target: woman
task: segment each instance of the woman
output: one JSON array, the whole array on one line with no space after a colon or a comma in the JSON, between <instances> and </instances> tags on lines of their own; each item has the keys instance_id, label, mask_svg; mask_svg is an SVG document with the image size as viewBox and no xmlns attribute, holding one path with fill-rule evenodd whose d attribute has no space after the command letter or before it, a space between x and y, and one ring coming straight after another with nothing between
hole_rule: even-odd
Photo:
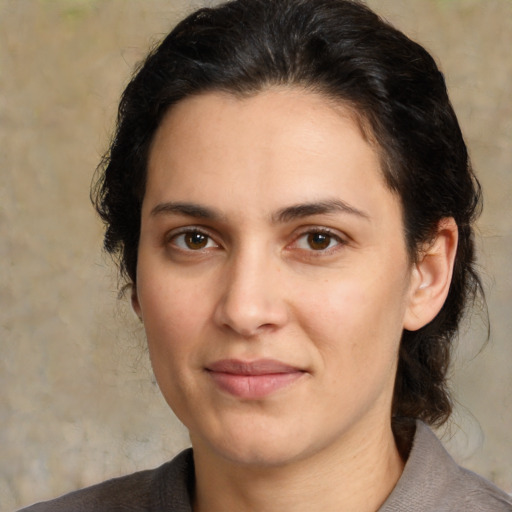
<instances>
[{"instance_id":1,"label":"woman","mask_svg":"<svg viewBox=\"0 0 512 512\"><path fill-rule=\"evenodd\" d=\"M189 430L192 448L160 468L111 481L25 510L143 510L204 511L343 510L371 511L512 510L512 499L488 482L454 464L427 426L443 424L452 410L445 381L451 345L464 309L481 289L474 267L473 223L479 211L480 193L441 73L428 53L357 2L341 0L238 0L194 13L176 27L146 61L126 89L120 105L117 134L104 161L95 194L98 211L106 223L105 248L119 258L121 271L132 287L132 305L145 327L153 369L165 399Z\"/></svg>"}]
</instances>

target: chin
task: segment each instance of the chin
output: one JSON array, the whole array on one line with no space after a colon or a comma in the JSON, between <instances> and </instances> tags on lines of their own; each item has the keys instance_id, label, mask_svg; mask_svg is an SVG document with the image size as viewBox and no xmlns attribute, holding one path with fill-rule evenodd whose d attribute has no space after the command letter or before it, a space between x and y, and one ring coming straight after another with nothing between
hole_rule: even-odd
<instances>
[{"instance_id":1,"label":"chin","mask_svg":"<svg viewBox=\"0 0 512 512\"><path fill-rule=\"evenodd\" d=\"M307 437L304 432L298 432L294 429L286 429L284 425L276 428L251 428L246 425L227 433L225 429L217 438L211 438L207 440L211 450L226 460L237 465L256 468L265 468L280 467L307 457L316 450L307 441ZM195 437L191 436L193 446Z\"/></svg>"},{"instance_id":2,"label":"chin","mask_svg":"<svg viewBox=\"0 0 512 512\"><path fill-rule=\"evenodd\" d=\"M288 449L276 446L275 442L268 445L262 445L261 443L257 445L253 443L249 446L240 447L238 450L236 446L223 447L222 454L226 460L238 465L256 468L266 468L281 467L301 458L299 450Z\"/></svg>"}]
</instances>

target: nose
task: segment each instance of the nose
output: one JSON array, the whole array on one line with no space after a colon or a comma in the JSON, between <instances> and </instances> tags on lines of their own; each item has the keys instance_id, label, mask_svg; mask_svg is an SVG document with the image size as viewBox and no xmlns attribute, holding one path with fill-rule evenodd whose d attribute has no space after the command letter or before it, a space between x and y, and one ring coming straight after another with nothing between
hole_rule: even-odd
<instances>
[{"instance_id":1,"label":"nose","mask_svg":"<svg viewBox=\"0 0 512 512\"><path fill-rule=\"evenodd\" d=\"M239 257L234 261L229 263L223 276L222 292L215 310L215 322L221 327L235 332L242 337L254 337L265 331L278 329L286 323L288 318L288 308L280 282L282 277L278 263L263 255L253 252Z\"/></svg>"}]
</instances>

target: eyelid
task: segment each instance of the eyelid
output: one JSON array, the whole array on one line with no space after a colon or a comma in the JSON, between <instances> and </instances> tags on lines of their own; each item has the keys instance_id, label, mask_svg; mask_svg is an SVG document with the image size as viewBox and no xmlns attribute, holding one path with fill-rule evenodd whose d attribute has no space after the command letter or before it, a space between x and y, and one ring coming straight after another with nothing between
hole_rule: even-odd
<instances>
[{"instance_id":1,"label":"eyelid","mask_svg":"<svg viewBox=\"0 0 512 512\"><path fill-rule=\"evenodd\" d=\"M349 243L349 237L336 230L322 226L308 226L301 229L294 239L291 245L296 246L299 240L306 236L313 234L324 234L329 236L337 242L334 247L328 247L322 250L316 250L312 248L307 249L305 248L299 248L299 250L305 251L311 253L312 255L319 256L328 254Z\"/></svg>"},{"instance_id":2,"label":"eyelid","mask_svg":"<svg viewBox=\"0 0 512 512\"><path fill-rule=\"evenodd\" d=\"M181 235L189 233L199 233L207 237L211 241L215 244L216 248L221 247L215 236L211 234L210 230L202 226L192 225L185 226L173 229L166 233L164 239L165 244L171 245L174 240ZM186 249L177 245L178 244L173 244L173 247L186 252L203 252L201 251L212 249L212 247L206 247L202 249L194 250L190 249Z\"/></svg>"},{"instance_id":3,"label":"eyelid","mask_svg":"<svg viewBox=\"0 0 512 512\"><path fill-rule=\"evenodd\" d=\"M349 236L337 230L323 226L305 226L297 230L292 242L287 246L290 248L295 248L305 252L308 252L316 256L326 255L340 247L348 244L350 240ZM212 234L210 229L199 225L188 225L172 229L166 233L164 240L165 244L171 244L174 239L181 235L189 233L199 233L207 237L218 248L223 247L218 241L218 236ZM324 234L329 236L337 242L333 247L329 247L325 249L320 250L301 248L296 247L298 241L304 237L311 234ZM211 247L196 250L186 249L174 244L174 247L185 252L200 252L203 250L214 249Z\"/></svg>"}]
</instances>

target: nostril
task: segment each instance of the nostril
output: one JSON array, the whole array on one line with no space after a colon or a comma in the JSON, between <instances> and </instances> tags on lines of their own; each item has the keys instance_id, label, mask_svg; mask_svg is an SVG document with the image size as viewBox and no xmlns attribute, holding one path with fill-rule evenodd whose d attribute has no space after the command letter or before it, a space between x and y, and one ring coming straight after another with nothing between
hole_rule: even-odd
<instances>
[{"instance_id":1,"label":"nostril","mask_svg":"<svg viewBox=\"0 0 512 512\"><path fill-rule=\"evenodd\" d=\"M225 300L220 302L215 312L215 322L221 327L235 332L242 337L249 338L277 329L286 322L287 315L285 307L279 299L271 300L267 297L258 301L253 300L251 301L245 300L235 301L235 297L231 296Z\"/></svg>"}]
</instances>

